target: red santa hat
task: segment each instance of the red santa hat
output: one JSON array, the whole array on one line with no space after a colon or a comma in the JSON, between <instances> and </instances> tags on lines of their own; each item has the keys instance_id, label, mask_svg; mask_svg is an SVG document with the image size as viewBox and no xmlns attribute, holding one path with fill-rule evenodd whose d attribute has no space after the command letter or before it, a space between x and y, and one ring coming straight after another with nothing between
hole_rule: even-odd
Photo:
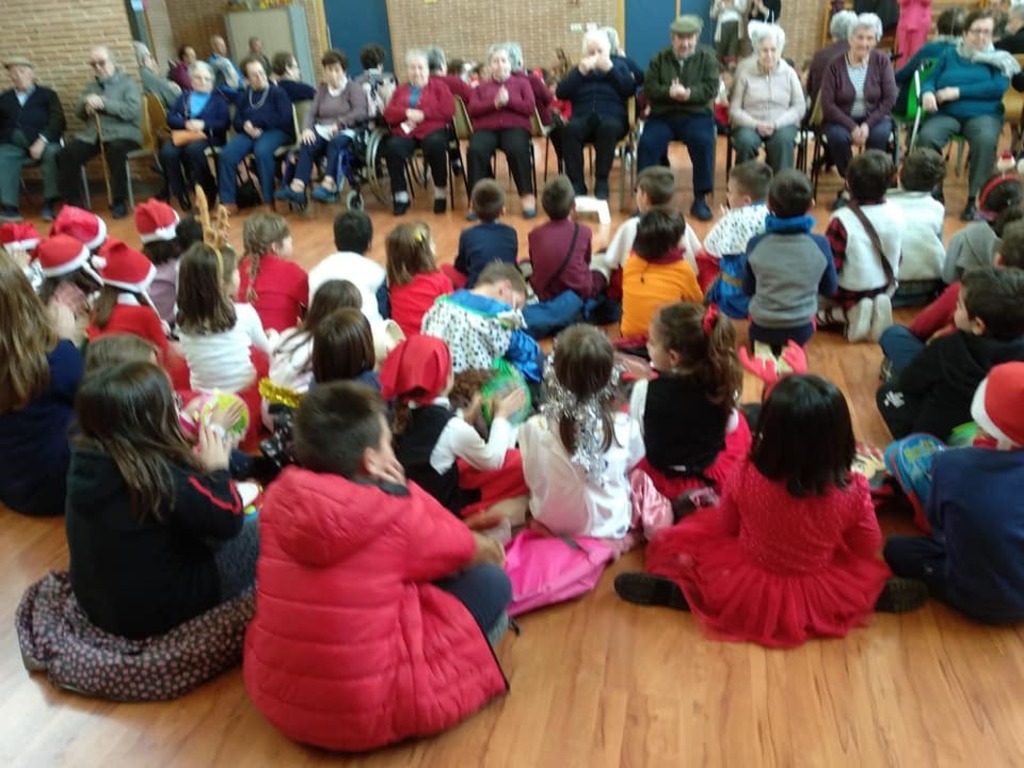
<instances>
[{"instance_id":1,"label":"red santa hat","mask_svg":"<svg viewBox=\"0 0 1024 768\"><path fill-rule=\"evenodd\" d=\"M6 248L14 248L26 251L30 251L37 247L42 239L33 224L27 223L6 223L0 226L0 244Z\"/></svg>"},{"instance_id":2,"label":"red santa hat","mask_svg":"<svg viewBox=\"0 0 1024 768\"><path fill-rule=\"evenodd\" d=\"M179 221L178 214L168 204L156 199L152 199L136 206L134 213L134 220L141 240L144 244L156 241L169 241L176 238L176 227Z\"/></svg>"},{"instance_id":3,"label":"red santa hat","mask_svg":"<svg viewBox=\"0 0 1024 768\"><path fill-rule=\"evenodd\" d=\"M1024 362L1010 362L993 367L976 391L971 408L971 415L978 426L996 440L999 448L1004 449L1024 446Z\"/></svg>"},{"instance_id":4,"label":"red santa hat","mask_svg":"<svg viewBox=\"0 0 1024 768\"><path fill-rule=\"evenodd\" d=\"M59 277L81 269L88 274L99 283L101 279L89 263L90 255L90 250L78 240L68 235L56 234L49 237L38 245L35 256L44 277Z\"/></svg>"},{"instance_id":5,"label":"red santa hat","mask_svg":"<svg viewBox=\"0 0 1024 768\"><path fill-rule=\"evenodd\" d=\"M67 235L74 238L91 250L95 250L103 243L107 236L107 228L105 223L101 218L90 212L73 206L63 206L51 227L50 235Z\"/></svg>"},{"instance_id":6,"label":"red santa hat","mask_svg":"<svg viewBox=\"0 0 1024 768\"><path fill-rule=\"evenodd\" d=\"M421 404L428 404L441 394L447 384L452 368L450 352L444 340L431 336L418 334L399 343L386 358L381 368L380 377L383 398L390 401L394 399Z\"/></svg>"},{"instance_id":7,"label":"red santa hat","mask_svg":"<svg viewBox=\"0 0 1024 768\"><path fill-rule=\"evenodd\" d=\"M146 256L119 240L110 237L91 261L104 285L144 295L156 274L156 269Z\"/></svg>"}]
</instances>

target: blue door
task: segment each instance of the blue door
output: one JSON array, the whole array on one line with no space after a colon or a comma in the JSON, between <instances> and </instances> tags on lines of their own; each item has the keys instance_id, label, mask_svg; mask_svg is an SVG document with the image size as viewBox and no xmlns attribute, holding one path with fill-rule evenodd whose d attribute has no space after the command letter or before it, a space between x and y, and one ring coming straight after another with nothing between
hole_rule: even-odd
<instances>
[{"instance_id":1,"label":"blue door","mask_svg":"<svg viewBox=\"0 0 1024 768\"><path fill-rule=\"evenodd\" d=\"M704 27L700 41L709 45L713 44L714 27L709 18L711 0L626 0L625 5L625 48L627 53L639 66L646 69L653 55L670 44L670 26L677 14L677 1L679 8L679 13L697 15L703 19Z\"/></svg>"},{"instance_id":2,"label":"blue door","mask_svg":"<svg viewBox=\"0 0 1024 768\"><path fill-rule=\"evenodd\" d=\"M372 41L383 46L387 54L385 70L395 72L397 66L393 57L387 11L386 0L362 0L358 3L354 3L350 0L323 0L323 4L330 46L345 52L349 58L349 75L357 75L363 71L358 55L361 48Z\"/></svg>"}]
</instances>

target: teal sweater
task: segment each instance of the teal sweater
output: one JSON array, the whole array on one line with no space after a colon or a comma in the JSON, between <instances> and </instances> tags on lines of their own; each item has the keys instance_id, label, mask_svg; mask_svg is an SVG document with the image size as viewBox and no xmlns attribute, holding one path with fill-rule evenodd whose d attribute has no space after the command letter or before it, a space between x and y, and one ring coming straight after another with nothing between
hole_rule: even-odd
<instances>
[{"instance_id":1,"label":"teal sweater","mask_svg":"<svg viewBox=\"0 0 1024 768\"><path fill-rule=\"evenodd\" d=\"M988 65L971 62L957 54L955 46L950 46L937 60L935 66L922 84L922 93L934 92L946 87L955 87L960 89L960 97L956 101L941 103L937 113L962 120L984 115L1003 116L1002 98L1009 86L1009 79L998 70Z\"/></svg>"},{"instance_id":2,"label":"teal sweater","mask_svg":"<svg viewBox=\"0 0 1024 768\"><path fill-rule=\"evenodd\" d=\"M651 115L655 117L661 116L710 114L712 101L718 92L719 84L719 69L714 49L699 44L693 54L681 64L671 47L662 50L652 58L643 85L643 90L651 104ZM691 90L690 99L684 102L678 101L669 96L670 86L675 79Z\"/></svg>"}]
</instances>

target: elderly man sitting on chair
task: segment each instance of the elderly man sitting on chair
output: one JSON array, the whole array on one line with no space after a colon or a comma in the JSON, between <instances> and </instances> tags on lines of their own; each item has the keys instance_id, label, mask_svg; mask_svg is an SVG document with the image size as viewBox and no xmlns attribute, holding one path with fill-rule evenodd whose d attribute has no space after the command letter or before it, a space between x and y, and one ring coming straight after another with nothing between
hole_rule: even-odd
<instances>
[{"instance_id":1,"label":"elderly man sitting on chair","mask_svg":"<svg viewBox=\"0 0 1024 768\"><path fill-rule=\"evenodd\" d=\"M671 24L671 46L653 56L644 80L644 91L651 104L650 114L638 144L638 170L661 163L667 156L668 143L673 140L681 141L686 145L692 159L694 198L690 213L702 221L709 221L713 216L705 197L713 191L714 177L716 130L710 103L719 89L719 69L714 49L697 43L704 24L698 16L683 15Z\"/></svg>"},{"instance_id":2,"label":"elderly man sitting on chair","mask_svg":"<svg viewBox=\"0 0 1024 768\"><path fill-rule=\"evenodd\" d=\"M91 48L89 62L95 74L95 80L86 86L76 106L76 113L84 122L84 126L59 155L60 187L66 202L81 208L83 193L80 170L87 161L101 152L105 154L110 178L111 214L115 220L127 216L127 154L141 145L142 98L137 83L117 68L111 51L105 45Z\"/></svg>"},{"instance_id":3,"label":"elderly man sitting on chair","mask_svg":"<svg viewBox=\"0 0 1024 768\"><path fill-rule=\"evenodd\" d=\"M44 206L41 215L47 222L53 218L53 202L59 197L56 159L65 125L65 119L59 98L52 89L36 85L36 75L32 64L27 58L11 57L4 62L14 87L0 94L0 222L21 220L18 207L20 175L23 164L39 163L43 179Z\"/></svg>"}]
</instances>

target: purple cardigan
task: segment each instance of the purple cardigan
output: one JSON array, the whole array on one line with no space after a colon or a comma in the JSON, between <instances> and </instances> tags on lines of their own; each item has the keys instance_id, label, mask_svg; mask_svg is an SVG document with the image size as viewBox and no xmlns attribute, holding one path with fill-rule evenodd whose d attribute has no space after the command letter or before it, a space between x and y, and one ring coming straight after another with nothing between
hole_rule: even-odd
<instances>
[{"instance_id":1,"label":"purple cardigan","mask_svg":"<svg viewBox=\"0 0 1024 768\"><path fill-rule=\"evenodd\" d=\"M898 92L892 67L888 56L873 49L869 54L867 75L864 86L864 98L866 110L864 120L870 128L891 116ZM859 124L849 116L855 97L855 91L847 72L847 60L845 55L835 59L826 70L822 82L820 96L824 123L840 124L852 132Z\"/></svg>"}]
</instances>

